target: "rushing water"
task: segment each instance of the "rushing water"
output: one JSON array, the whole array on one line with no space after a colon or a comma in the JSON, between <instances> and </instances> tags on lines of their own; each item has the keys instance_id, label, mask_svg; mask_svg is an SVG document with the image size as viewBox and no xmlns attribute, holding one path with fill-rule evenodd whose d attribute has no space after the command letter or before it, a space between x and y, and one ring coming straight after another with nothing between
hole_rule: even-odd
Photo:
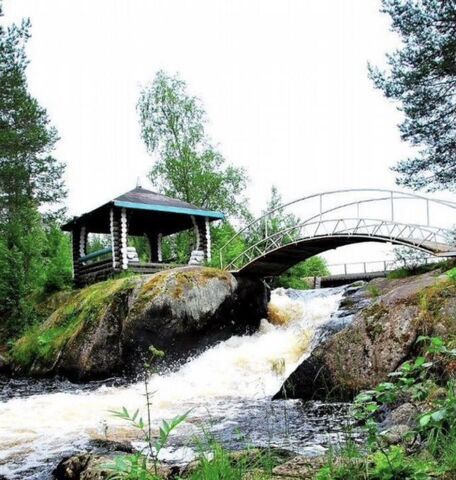
<instances>
[{"instance_id":1,"label":"rushing water","mask_svg":"<svg viewBox=\"0 0 456 480\"><path fill-rule=\"evenodd\" d=\"M300 452L319 453L340 434L347 406L313 403L304 405L299 401L270 401L271 396L278 391L283 381L309 352L315 333L325 328L338 308L343 292L342 288L303 292L279 290L273 292L271 302L280 319L275 325L263 320L258 332L250 336L235 336L211 348L189 361L176 372L151 375L148 386L154 393L152 411L152 425L158 425L160 421L191 410L187 422L179 429L163 455L165 460L184 462L193 459L192 439L205 429L229 447L238 448L244 443L261 446L270 445L286 447ZM122 421L110 415L109 410L119 410L123 405L133 411L139 408L144 415L144 385L140 382L129 385L70 387L65 382L60 384L43 383L40 391L36 383L28 386L35 389L31 395L14 395L13 389L5 386L0 408L0 473L9 478L24 478L47 479L55 463L64 456L85 449L93 439L139 442L138 434Z\"/></svg>"}]
</instances>

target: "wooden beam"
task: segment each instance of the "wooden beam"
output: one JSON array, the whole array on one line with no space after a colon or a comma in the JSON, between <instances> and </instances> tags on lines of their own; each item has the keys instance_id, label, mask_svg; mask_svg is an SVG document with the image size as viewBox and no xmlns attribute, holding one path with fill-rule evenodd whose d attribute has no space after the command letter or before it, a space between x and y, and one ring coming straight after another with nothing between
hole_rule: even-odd
<instances>
[{"instance_id":1,"label":"wooden beam","mask_svg":"<svg viewBox=\"0 0 456 480\"><path fill-rule=\"evenodd\" d=\"M121 229L120 214L120 210L116 208L113 208L112 211L111 235L112 247L112 257L113 269L116 271L120 271L122 266L121 241Z\"/></svg>"}]
</instances>

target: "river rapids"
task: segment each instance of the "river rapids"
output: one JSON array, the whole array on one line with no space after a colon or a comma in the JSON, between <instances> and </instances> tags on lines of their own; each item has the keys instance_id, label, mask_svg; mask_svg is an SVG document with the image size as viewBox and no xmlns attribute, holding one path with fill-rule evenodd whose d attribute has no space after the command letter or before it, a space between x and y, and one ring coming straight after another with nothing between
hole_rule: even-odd
<instances>
[{"instance_id":1,"label":"river rapids","mask_svg":"<svg viewBox=\"0 0 456 480\"><path fill-rule=\"evenodd\" d=\"M152 395L151 423L157 428L162 420L190 411L187 421L177 430L162 456L164 461L184 464L195 457L195 440L208 432L229 448L238 449L246 445L283 447L302 453L317 454L322 452L342 435L348 406L340 404L304 403L297 400L270 401L285 379L310 352L326 324L334 322L344 288L303 291L277 289L271 293L272 324L264 319L258 331L251 336L234 336L190 359L176 371L153 374L148 381ZM130 441L136 446L141 446L137 432L122 420L113 416L110 411L119 410L124 406L134 412L138 407L145 419L144 383L140 381L129 385L76 386L65 382L53 386L54 391L50 391L48 383L4 384L0 399L0 474L9 479L50 479L53 468L65 456L85 450L94 439Z\"/></svg>"}]
</instances>

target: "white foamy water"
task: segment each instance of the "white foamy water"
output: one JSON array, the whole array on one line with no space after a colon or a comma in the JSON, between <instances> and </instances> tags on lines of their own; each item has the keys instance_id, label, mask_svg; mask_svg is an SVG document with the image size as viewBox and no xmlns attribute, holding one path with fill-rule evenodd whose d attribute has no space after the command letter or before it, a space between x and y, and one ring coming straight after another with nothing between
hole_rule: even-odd
<instances>
[{"instance_id":1,"label":"white foamy water","mask_svg":"<svg viewBox=\"0 0 456 480\"><path fill-rule=\"evenodd\" d=\"M149 389L154 392L152 412L154 426L162 419L167 419L192 409L188 422L182 429L183 435L191 435L210 418L216 430L222 430L245 413L248 408L264 409L265 402L278 390L285 379L308 353L313 334L317 328L325 324L338 306L342 295L341 289L288 293L281 288L272 293L271 304L287 322L282 325L274 325L263 319L259 330L251 336L235 336L209 349L185 364L176 372L150 376ZM106 437L110 440L135 440L137 433L120 420L113 417L108 412L126 406L132 411L144 406L144 384L137 383L123 387L102 387L94 391L50 393L12 399L0 404L0 473L13 478L49 478L49 473L32 477L22 477L23 472L42 464L45 459L58 457L81 448L91 439Z\"/></svg>"}]
</instances>

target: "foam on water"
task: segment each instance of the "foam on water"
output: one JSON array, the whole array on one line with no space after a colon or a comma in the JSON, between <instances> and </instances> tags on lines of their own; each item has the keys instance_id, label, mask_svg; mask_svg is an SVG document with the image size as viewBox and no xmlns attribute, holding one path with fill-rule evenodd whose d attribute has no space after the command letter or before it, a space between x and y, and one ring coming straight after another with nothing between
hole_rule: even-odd
<instances>
[{"instance_id":1,"label":"foam on water","mask_svg":"<svg viewBox=\"0 0 456 480\"><path fill-rule=\"evenodd\" d=\"M339 288L305 292L287 291L279 289L272 293L271 303L287 320L281 325L274 325L263 319L259 330L251 336L235 336L211 348L189 361L176 372L151 375L149 389L154 392L152 415L153 424L193 408L189 421L182 429L189 435L209 417L213 419L216 429L223 429L241 415L248 405L261 409L261 405L277 391L286 377L309 352L309 348L314 332L328 321L332 313L337 310L343 290ZM105 435L111 440L136 439L136 433L125 425L122 421L111 416L108 410L116 410L124 406L134 410L144 404L144 385L140 382L128 386L120 387L101 387L94 391L49 393L30 396L26 398L14 398L0 404L0 473L21 478L21 472L43 463L45 459L60 456L64 453L82 448L91 438L99 438ZM182 449L176 449L174 455L182 455Z\"/></svg>"}]
</instances>

